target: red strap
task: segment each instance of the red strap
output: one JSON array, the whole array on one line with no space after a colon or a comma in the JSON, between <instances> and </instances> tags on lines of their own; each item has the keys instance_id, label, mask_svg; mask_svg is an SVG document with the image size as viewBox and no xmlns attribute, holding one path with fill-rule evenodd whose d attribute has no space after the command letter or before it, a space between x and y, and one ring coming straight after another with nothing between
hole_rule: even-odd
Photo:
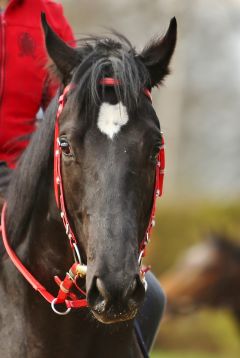
<instances>
[{"instance_id":1,"label":"red strap","mask_svg":"<svg viewBox=\"0 0 240 358\"><path fill-rule=\"evenodd\" d=\"M143 91L144 93L150 100L152 103L152 97L151 92L148 88L144 88Z\"/></svg>"},{"instance_id":2,"label":"red strap","mask_svg":"<svg viewBox=\"0 0 240 358\"><path fill-rule=\"evenodd\" d=\"M157 198L160 197L163 193L164 169L165 171L165 147L164 149L165 143L164 138L162 133L162 143L158 154L157 161L155 177L155 186L153 200L151 213L149 223L146 232L145 237L141 244L140 251L144 251L142 255L143 257L145 254L145 250L146 246L149 241L149 238L153 227L155 222L155 218L156 206Z\"/></svg>"},{"instance_id":3,"label":"red strap","mask_svg":"<svg viewBox=\"0 0 240 358\"><path fill-rule=\"evenodd\" d=\"M114 86L119 85L121 84L119 80L114 78L108 77L104 77L106 78L102 78L99 83L100 83L100 85L110 86ZM145 87L143 90L144 94L150 99L151 103L152 101L151 91L147 88Z\"/></svg>"},{"instance_id":4,"label":"red strap","mask_svg":"<svg viewBox=\"0 0 240 358\"><path fill-rule=\"evenodd\" d=\"M61 161L57 159L60 155L60 149L58 141L59 133L59 128L58 123L60 115L61 114L65 104L66 100L66 96L70 90L71 88L75 88L73 84L68 84L70 85L66 86L63 92L60 96L58 101L59 105L57 110L55 126L54 143L54 186L55 198L58 208L59 206L59 180L60 180L59 176L60 166L59 168L60 162Z\"/></svg>"},{"instance_id":5,"label":"red strap","mask_svg":"<svg viewBox=\"0 0 240 358\"><path fill-rule=\"evenodd\" d=\"M56 298L50 293L46 290L46 289L30 272L23 264L15 253L10 246L7 239L7 235L6 231L5 222L6 211L7 205L5 201L2 211L1 219L1 223L2 235L4 245L7 252L11 260L18 270L35 290L39 292L45 299L47 302L52 303ZM69 300L65 300L65 305L69 308L86 307L88 302L84 299L80 300L75 300L73 301ZM64 300L60 300L60 302L56 300L55 304L60 303L64 302Z\"/></svg>"},{"instance_id":6,"label":"red strap","mask_svg":"<svg viewBox=\"0 0 240 358\"><path fill-rule=\"evenodd\" d=\"M59 208L59 181L58 174L59 170L58 166L59 162L57 159L57 158L60 154L58 146L56 144L58 140L59 135L59 131L58 124L56 121L55 126L54 145L54 190L56 203L58 208Z\"/></svg>"},{"instance_id":7,"label":"red strap","mask_svg":"<svg viewBox=\"0 0 240 358\"><path fill-rule=\"evenodd\" d=\"M54 279L56 283L60 288L61 286L61 291L62 289L62 282L63 282L58 276L54 276ZM72 300L76 300L77 298L77 297L74 293L69 291L68 295Z\"/></svg>"},{"instance_id":8,"label":"red strap","mask_svg":"<svg viewBox=\"0 0 240 358\"><path fill-rule=\"evenodd\" d=\"M64 193L62 180L61 169L61 158L62 152L61 148L59 144L59 118L61 114L65 104L66 100L66 96L70 89L75 85L71 84L64 89L63 93L59 99L59 106L57 112L55 125L54 144L54 186L55 198L57 205L61 212L61 216L72 250L74 250L73 243L77 245L77 241L69 223L64 198Z\"/></svg>"},{"instance_id":9,"label":"red strap","mask_svg":"<svg viewBox=\"0 0 240 358\"><path fill-rule=\"evenodd\" d=\"M99 81L100 85L111 86L120 85L120 81L117 79L109 77L104 77L106 78L103 78Z\"/></svg>"},{"instance_id":10,"label":"red strap","mask_svg":"<svg viewBox=\"0 0 240 358\"><path fill-rule=\"evenodd\" d=\"M45 288L45 287L40 284L38 280L35 279L32 275L22 263L18 257L12 249L9 244L7 238L5 223L6 209L7 206L5 201L2 211L1 221L2 235L4 245L9 256L12 261L17 268L25 278L36 291L37 291L50 303L54 300L54 296L49 293Z\"/></svg>"},{"instance_id":11,"label":"red strap","mask_svg":"<svg viewBox=\"0 0 240 358\"><path fill-rule=\"evenodd\" d=\"M80 299L82 300L65 300L66 307L69 308L79 308L88 307L88 304L86 300L84 299Z\"/></svg>"}]
</instances>

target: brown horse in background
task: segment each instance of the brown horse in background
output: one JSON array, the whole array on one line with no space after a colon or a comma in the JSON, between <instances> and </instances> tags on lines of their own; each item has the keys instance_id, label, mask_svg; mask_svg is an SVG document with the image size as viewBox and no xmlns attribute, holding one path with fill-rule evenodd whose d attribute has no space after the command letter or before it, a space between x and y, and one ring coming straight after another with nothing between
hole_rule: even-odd
<instances>
[{"instance_id":1,"label":"brown horse in background","mask_svg":"<svg viewBox=\"0 0 240 358\"><path fill-rule=\"evenodd\" d=\"M222 308L230 310L236 320L240 323L240 244L220 235L214 235L205 241L189 248L182 257L171 270L163 274L160 278L160 280L165 290L167 297L167 304L166 317L172 317L183 314L188 314L202 307L217 308Z\"/></svg>"}]
</instances>

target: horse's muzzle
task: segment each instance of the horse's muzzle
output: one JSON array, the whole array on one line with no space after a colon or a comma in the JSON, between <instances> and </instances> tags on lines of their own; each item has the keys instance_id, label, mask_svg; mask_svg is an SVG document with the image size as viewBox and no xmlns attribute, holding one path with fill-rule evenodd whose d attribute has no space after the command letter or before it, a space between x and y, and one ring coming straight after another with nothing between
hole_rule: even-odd
<instances>
[{"instance_id":1,"label":"horse's muzzle","mask_svg":"<svg viewBox=\"0 0 240 358\"><path fill-rule=\"evenodd\" d=\"M106 324L119 322L120 321L126 321L134 318L138 311L138 309L143 300L145 293L145 289L139 275L135 275L132 279L129 284L125 285L121 282L118 283L113 279L112 283L106 280L101 279L100 277L94 276L89 290L87 294L87 299L90 307L96 319Z\"/></svg>"}]
</instances>

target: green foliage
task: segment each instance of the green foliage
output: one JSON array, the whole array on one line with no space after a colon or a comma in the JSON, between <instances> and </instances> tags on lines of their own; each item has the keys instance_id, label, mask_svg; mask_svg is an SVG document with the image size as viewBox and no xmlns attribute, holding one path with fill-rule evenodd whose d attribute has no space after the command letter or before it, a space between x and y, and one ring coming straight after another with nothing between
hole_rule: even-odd
<instances>
[{"instance_id":1,"label":"green foliage","mask_svg":"<svg viewBox=\"0 0 240 358\"><path fill-rule=\"evenodd\" d=\"M190 315L180 317L162 324L157 342L157 346L163 349L169 349L189 351L198 351L213 352L228 358L239 357L240 352L239 337L239 333L236 325L231 316L228 312L217 310L202 310Z\"/></svg>"},{"instance_id":2,"label":"green foliage","mask_svg":"<svg viewBox=\"0 0 240 358\"><path fill-rule=\"evenodd\" d=\"M161 273L171 268L179 257L191 246L205 239L212 233L218 233L226 235L231 240L240 240L240 204L236 203L229 204L202 203L196 203L186 202L181 205L175 206L164 206L161 202L157 213L156 224L146 260L146 264L151 263L153 272L159 277ZM217 353L218 357L231 358L240 357L239 333L235 322L229 312L209 310L202 310L192 315L184 316L162 324L158 338L155 346L164 350L164 353L153 353L151 358L215 358ZM207 352L197 354L190 352ZM175 353L170 353L173 349Z\"/></svg>"},{"instance_id":3,"label":"green foliage","mask_svg":"<svg viewBox=\"0 0 240 358\"><path fill-rule=\"evenodd\" d=\"M196 353L192 352L176 351L170 352L164 351L155 351L149 356L152 358L226 358L226 357L214 354L201 353L201 352ZM233 357L229 357L227 358L231 358Z\"/></svg>"},{"instance_id":4,"label":"green foliage","mask_svg":"<svg viewBox=\"0 0 240 358\"><path fill-rule=\"evenodd\" d=\"M146 263L150 262L154 271L157 275L171 267L176 260L189 246L193 245L209 236L213 232L224 234L228 235L230 239L236 240L240 240L240 204L229 204L223 205L208 203L210 204L186 203L181 206L167 206L159 205L156 220L156 228L154 229Z\"/></svg>"}]
</instances>

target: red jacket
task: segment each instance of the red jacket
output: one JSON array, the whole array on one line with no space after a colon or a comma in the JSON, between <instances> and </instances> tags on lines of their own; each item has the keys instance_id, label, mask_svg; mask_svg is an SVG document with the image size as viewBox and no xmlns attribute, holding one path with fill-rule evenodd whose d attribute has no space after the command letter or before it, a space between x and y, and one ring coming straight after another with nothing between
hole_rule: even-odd
<instances>
[{"instance_id":1,"label":"red jacket","mask_svg":"<svg viewBox=\"0 0 240 358\"><path fill-rule=\"evenodd\" d=\"M63 15L63 10L61 5L49 0L11 0L7 8L0 16L0 161L6 161L9 166L13 167L15 162L27 145L29 140L19 140L20 137L31 135L35 129L35 120L36 114L41 106L45 107L50 98L54 95L56 88L56 84L49 85L48 74L46 69L47 57L44 41L43 33L40 21L40 16L41 12L45 12L49 23L58 35L66 41L73 44L73 35L70 27Z\"/></svg>"}]
</instances>

